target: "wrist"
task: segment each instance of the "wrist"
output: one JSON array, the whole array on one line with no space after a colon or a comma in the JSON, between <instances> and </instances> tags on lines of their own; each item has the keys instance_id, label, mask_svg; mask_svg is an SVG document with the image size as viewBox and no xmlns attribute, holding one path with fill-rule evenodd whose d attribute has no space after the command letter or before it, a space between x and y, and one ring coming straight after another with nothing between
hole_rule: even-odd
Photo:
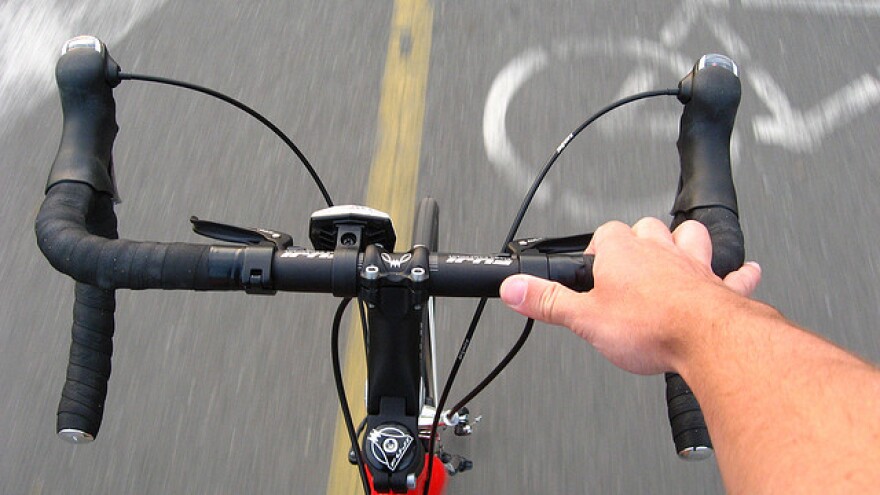
<instances>
[{"instance_id":1,"label":"wrist","mask_svg":"<svg viewBox=\"0 0 880 495\"><path fill-rule=\"evenodd\" d=\"M723 352L736 346L735 341L745 338L749 329L754 328L758 320L779 320L783 317L776 309L765 304L740 295L722 286L718 286L709 297L703 298L699 301L690 301L676 318L674 324L675 336L671 350L671 360L672 370L680 374L689 383L705 369L715 366L724 360Z\"/></svg>"}]
</instances>

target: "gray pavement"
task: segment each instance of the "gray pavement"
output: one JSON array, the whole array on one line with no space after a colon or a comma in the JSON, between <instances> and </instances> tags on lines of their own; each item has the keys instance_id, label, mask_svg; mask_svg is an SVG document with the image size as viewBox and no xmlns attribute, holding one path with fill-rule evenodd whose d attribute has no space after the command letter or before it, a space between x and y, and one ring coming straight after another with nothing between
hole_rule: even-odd
<instances>
[{"instance_id":1,"label":"gray pavement","mask_svg":"<svg viewBox=\"0 0 880 495\"><path fill-rule=\"evenodd\" d=\"M392 2L84 2L10 2L0 6L0 25L5 36L31 41L21 52L4 47L3 106L0 140L2 150L0 344L0 426L6 439L0 451L0 494L223 493L324 493L337 409L329 358L329 327L335 302L319 296L119 292L113 376L102 433L94 445L71 447L54 436L55 409L65 370L73 283L52 270L35 248L32 225L60 132L60 110L46 74L63 40L85 31L108 39L113 56L127 70L177 77L221 89L264 111L292 136L316 165L338 203L362 201L376 136L376 119ZM629 87L673 85L701 53L730 52L740 63L745 89L736 134L736 177L749 258L761 261L765 280L757 295L799 322L878 363L878 214L880 103L880 4L866 1L626 2L599 0L584 2L436 2L419 189L441 204L441 249L479 252L497 249L523 193L518 165L536 170L574 125ZM568 332L539 326L520 357L470 408L485 418L468 441L450 440L449 448L473 458L476 469L451 480L448 493L720 493L723 489L714 462L680 463L671 449L660 377L633 377L615 369ZM235 110L199 95L142 84L125 84L116 92L121 129L115 155L123 203L118 207L121 235L136 239L198 241L189 231L188 216L286 230L305 243L309 213L322 206L317 190L278 140ZM675 183L674 118L680 106L671 100L645 103L590 132L570 146L547 184L554 190L531 212L521 232L526 235L590 231L606 219L666 215ZM499 307L487 315L457 389L461 394L499 360L519 334L520 321ZM439 305L441 360L449 366L474 303L456 300ZM491 91L518 83L520 89L487 105ZM504 135L484 132L501 111Z\"/></svg>"}]
</instances>

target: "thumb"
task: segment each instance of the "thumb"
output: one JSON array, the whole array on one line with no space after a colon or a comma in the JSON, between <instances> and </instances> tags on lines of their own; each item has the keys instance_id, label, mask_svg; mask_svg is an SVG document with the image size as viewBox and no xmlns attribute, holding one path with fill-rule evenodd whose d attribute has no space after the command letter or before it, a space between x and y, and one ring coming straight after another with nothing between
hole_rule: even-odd
<instances>
[{"instance_id":1,"label":"thumb","mask_svg":"<svg viewBox=\"0 0 880 495\"><path fill-rule=\"evenodd\" d=\"M515 311L525 316L551 324L566 326L584 311L584 303L581 299L583 295L573 291L557 283L527 275L514 275L506 279L501 285L500 294L502 301Z\"/></svg>"}]
</instances>

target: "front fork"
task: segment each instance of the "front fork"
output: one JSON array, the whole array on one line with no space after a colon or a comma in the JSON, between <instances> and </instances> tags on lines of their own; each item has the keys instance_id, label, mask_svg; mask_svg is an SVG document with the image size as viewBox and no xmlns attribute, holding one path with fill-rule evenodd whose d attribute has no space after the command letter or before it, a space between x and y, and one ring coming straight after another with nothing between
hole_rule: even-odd
<instances>
[{"instance_id":1,"label":"front fork","mask_svg":"<svg viewBox=\"0 0 880 495\"><path fill-rule=\"evenodd\" d=\"M436 457L443 465L447 473L451 476L472 469L474 463L465 457L446 452L439 440L440 432L449 427L453 427L453 431L456 436L470 436L473 432L473 426L481 421L482 415L472 418L467 408L463 408L455 414L448 410L441 414L437 429L437 437L436 441L437 449ZM419 436L425 445L429 443L433 423L437 408L428 405L424 405L418 420Z\"/></svg>"}]
</instances>

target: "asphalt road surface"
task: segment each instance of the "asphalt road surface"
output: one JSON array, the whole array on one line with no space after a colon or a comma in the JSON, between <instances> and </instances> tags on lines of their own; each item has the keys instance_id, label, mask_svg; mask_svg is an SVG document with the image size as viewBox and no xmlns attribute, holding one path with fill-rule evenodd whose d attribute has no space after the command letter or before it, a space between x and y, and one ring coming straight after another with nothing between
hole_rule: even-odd
<instances>
[{"instance_id":1,"label":"asphalt road surface","mask_svg":"<svg viewBox=\"0 0 880 495\"><path fill-rule=\"evenodd\" d=\"M293 137L315 164L338 204L362 202L378 136L377 119L394 2L284 1L216 2L8 0L0 5L2 122L0 353L0 494L238 493L326 493L337 412L329 355L329 329L335 302L331 297L281 294L272 298L224 294L119 291L114 369L103 427L95 444L72 447L54 435L55 411L66 365L73 283L50 268L37 251L32 226L60 133L60 108L52 86L53 65L63 41L77 34L92 33L106 40L115 59L127 70L175 77L224 90L263 111ZM530 177L571 129L592 112L628 90L674 86L701 53L730 53L740 64L744 91L734 146L735 171L749 258L761 261L765 279L757 295L804 325L876 362L880 360L878 259L880 84L880 2L839 0L637 1L434 1L417 196L433 195L441 204L441 249L481 253L498 249ZM625 375L566 331L538 326L522 354L470 409L484 417L471 439L449 441L448 449L474 459L474 470L451 479L448 493L722 493L715 462L683 463L674 456L665 415L662 378ZM278 228L306 244L309 213L323 206L319 195L291 154L271 135L238 111L198 94L128 82L116 91L120 127L114 159L123 203L117 208L123 237L197 242L186 221L190 215L240 225ZM572 144L546 184L552 190L530 211L522 235L588 232L605 220L667 215L676 184L675 121L680 105L669 97L622 112ZM460 395L494 366L518 336L521 321L496 305L486 318L454 395ZM448 369L474 302L449 301L438 306L441 369Z\"/></svg>"}]
</instances>

